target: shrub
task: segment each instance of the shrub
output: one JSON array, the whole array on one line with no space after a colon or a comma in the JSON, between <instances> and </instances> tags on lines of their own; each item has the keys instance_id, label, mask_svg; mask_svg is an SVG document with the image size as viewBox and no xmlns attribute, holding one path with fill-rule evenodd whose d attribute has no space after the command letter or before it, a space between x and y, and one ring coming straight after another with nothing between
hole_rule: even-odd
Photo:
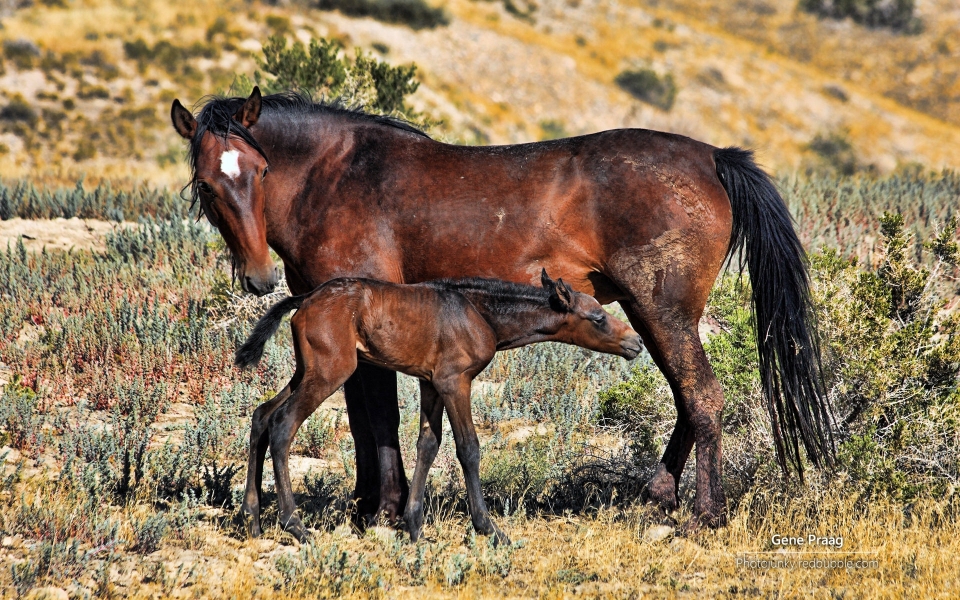
<instances>
[{"instance_id":1,"label":"shrub","mask_svg":"<svg viewBox=\"0 0 960 600\"><path fill-rule=\"evenodd\" d=\"M256 70L253 79L269 94L291 89L299 90L313 97L325 96L341 98L345 104L358 104L386 114L406 112L404 99L418 88L419 83L414 80L416 65L394 67L358 51L353 61L342 55L342 48L339 42L322 38L311 40L308 47L297 41L288 46L287 40L281 35L274 35L263 45L264 58L258 62L265 73ZM240 78L241 88L252 87L252 82ZM237 93L249 93L248 89L236 89Z\"/></svg>"},{"instance_id":2,"label":"shrub","mask_svg":"<svg viewBox=\"0 0 960 600\"><path fill-rule=\"evenodd\" d=\"M368 16L381 21L406 25L416 30L423 29L431 29L449 24L449 19L444 9L432 7L423 0L317 0L317 8L324 10L338 10L349 16L360 17Z\"/></svg>"},{"instance_id":3,"label":"shrub","mask_svg":"<svg viewBox=\"0 0 960 600\"><path fill-rule=\"evenodd\" d=\"M671 74L661 75L650 69L642 69L638 70L627 70L620 73L615 79L615 83L625 91L637 99L667 111L672 108L677 94L677 87Z\"/></svg>"},{"instance_id":4,"label":"shrub","mask_svg":"<svg viewBox=\"0 0 960 600\"><path fill-rule=\"evenodd\" d=\"M823 18L843 19L848 17L860 24L875 28L887 28L904 33L910 34L919 33L922 29L922 24L919 19L914 16L915 0L800 0L799 8Z\"/></svg>"},{"instance_id":5,"label":"shrub","mask_svg":"<svg viewBox=\"0 0 960 600\"><path fill-rule=\"evenodd\" d=\"M861 167L854 148L847 135L843 132L833 132L825 134L821 133L816 135L812 141L807 145L807 149L813 152L819 158L817 169L830 173L835 173L840 176L848 177L858 171Z\"/></svg>"},{"instance_id":6,"label":"shrub","mask_svg":"<svg viewBox=\"0 0 960 600\"><path fill-rule=\"evenodd\" d=\"M11 122L20 122L32 127L38 122L38 116L36 110L18 94L11 99L9 103L0 110L0 120Z\"/></svg>"},{"instance_id":7,"label":"shrub","mask_svg":"<svg viewBox=\"0 0 960 600\"><path fill-rule=\"evenodd\" d=\"M12 61L19 69L23 70L32 69L41 54L40 50L34 42L24 38L14 40L4 40L3 45L4 57Z\"/></svg>"}]
</instances>

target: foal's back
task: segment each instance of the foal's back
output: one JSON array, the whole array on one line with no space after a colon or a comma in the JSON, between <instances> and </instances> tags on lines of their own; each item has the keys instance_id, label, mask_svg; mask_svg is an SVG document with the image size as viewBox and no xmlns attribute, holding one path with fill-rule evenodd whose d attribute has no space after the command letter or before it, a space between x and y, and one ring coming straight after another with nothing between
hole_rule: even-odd
<instances>
[{"instance_id":1,"label":"foal's back","mask_svg":"<svg viewBox=\"0 0 960 600\"><path fill-rule=\"evenodd\" d=\"M471 303L459 293L422 284L404 285L358 278L343 278L329 282L310 294L292 320L295 342L299 346L306 344L314 350L346 350L345 344L355 347L359 359L431 381L441 373L469 371L472 365L479 366L477 373L492 359L496 348L496 338L492 329Z\"/></svg>"}]
</instances>

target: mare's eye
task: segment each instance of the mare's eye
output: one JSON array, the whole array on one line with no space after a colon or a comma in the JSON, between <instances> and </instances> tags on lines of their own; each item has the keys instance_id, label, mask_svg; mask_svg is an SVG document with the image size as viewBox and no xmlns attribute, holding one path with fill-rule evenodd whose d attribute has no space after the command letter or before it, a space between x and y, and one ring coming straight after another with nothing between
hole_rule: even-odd
<instances>
[{"instance_id":1,"label":"mare's eye","mask_svg":"<svg viewBox=\"0 0 960 600\"><path fill-rule=\"evenodd\" d=\"M198 189L200 193L206 196L213 196L213 190L211 186L206 182L202 181L198 183Z\"/></svg>"},{"instance_id":2,"label":"mare's eye","mask_svg":"<svg viewBox=\"0 0 960 600\"><path fill-rule=\"evenodd\" d=\"M261 174L261 181L266 176L269 171L269 167L265 167Z\"/></svg>"}]
</instances>

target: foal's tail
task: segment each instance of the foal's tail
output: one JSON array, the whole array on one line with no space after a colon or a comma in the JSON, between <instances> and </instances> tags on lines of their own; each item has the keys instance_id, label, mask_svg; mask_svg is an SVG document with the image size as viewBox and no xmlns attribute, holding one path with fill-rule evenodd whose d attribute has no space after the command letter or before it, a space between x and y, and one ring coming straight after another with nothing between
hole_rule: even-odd
<instances>
[{"instance_id":1,"label":"foal's tail","mask_svg":"<svg viewBox=\"0 0 960 600\"><path fill-rule=\"evenodd\" d=\"M755 164L752 152L737 148L727 148L714 151L717 174L732 204L733 222L729 258L740 254L741 265L745 257L751 280L761 381L773 432L778 462L786 474L790 463L803 481L803 471L799 448L801 441L810 461L817 466L832 466L834 461L831 411L825 390L804 250L795 232L785 203L768 175Z\"/></svg>"},{"instance_id":2,"label":"foal's tail","mask_svg":"<svg viewBox=\"0 0 960 600\"><path fill-rule=\"evenodd\" d=\"M243 345L236 351L235 364L243 369L257 364L262 357L265 344L276 332L279 327L283 317L289 312L300 307L308 294L285 298L270 308L259 320Z\"/></svg>"}]
</instances>

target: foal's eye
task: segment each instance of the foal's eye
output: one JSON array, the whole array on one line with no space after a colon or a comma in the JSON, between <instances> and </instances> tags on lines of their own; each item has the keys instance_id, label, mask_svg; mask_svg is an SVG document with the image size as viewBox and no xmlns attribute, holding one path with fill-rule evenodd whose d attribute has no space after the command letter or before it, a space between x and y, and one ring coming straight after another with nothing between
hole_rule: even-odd
<instances>
[{"instance_id":1,"label":"foal's eye","mask_svg":"<svg viewBox=\"0 0 960 600\"><path fill-rule=\"evenodd\" d=\"M269 167L265 167L262 172L261 175L261 181L263 180L269 171Z\"/></svg>"},{"instance_id":2,"label":"foal's eye","mask_svg":"<svg viewBox=\"0 0 960 600\"><path fill-rule=\"evenodd\" d=\"M604 314L599 314L591 317L590 316L590 321L591 321L596 324L602 324L606 319L606 315Z\"/></svg>"}]
</instances>

